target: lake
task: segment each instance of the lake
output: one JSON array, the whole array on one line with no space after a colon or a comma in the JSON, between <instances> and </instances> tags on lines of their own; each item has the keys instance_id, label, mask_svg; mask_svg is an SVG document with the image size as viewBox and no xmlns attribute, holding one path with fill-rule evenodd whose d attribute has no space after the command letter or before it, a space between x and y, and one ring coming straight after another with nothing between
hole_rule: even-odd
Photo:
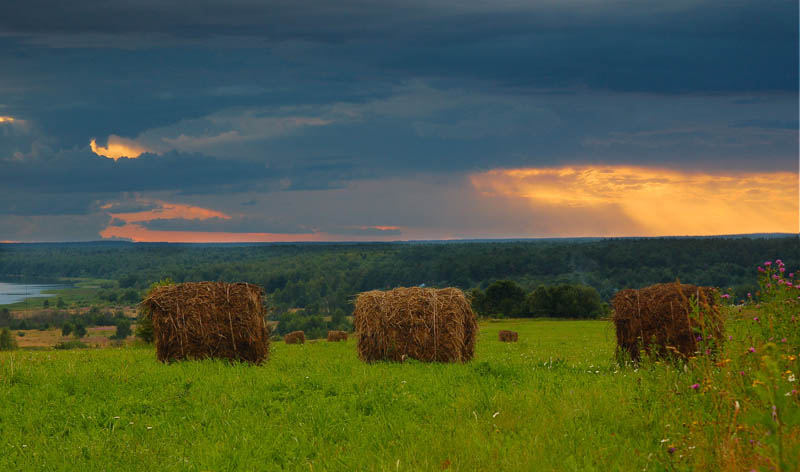
<instances>
[{"instance_id":1,"label":"lake","mask_svg":"<svg viewBox=\"0 0 800 472\"><path fill-rule=\"evenodd\" d=\"M12 304L23 301L27 298L35 298L50 297L54 295L41 292L45 291L64 288L64 285L52 284L25 284L0 282L0 305Z\"/></svg>"}]
</instances>

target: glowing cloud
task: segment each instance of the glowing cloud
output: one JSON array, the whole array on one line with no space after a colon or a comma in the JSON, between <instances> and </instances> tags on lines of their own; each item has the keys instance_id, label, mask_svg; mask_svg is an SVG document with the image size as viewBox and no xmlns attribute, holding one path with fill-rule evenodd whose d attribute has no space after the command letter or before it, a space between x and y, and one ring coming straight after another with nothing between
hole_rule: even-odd
<instances>
[{"instance_id":1,"label":"glowing cloud","mask_svg":"<svg viewBox=\"0 0 800 472\"><path fill-rule=\"evenodd\" d=\"M4 122L12 123L17 120L14 118L10 116L0 116L0 123L6 123Z\"/></svg>"},{"instance_id":2,"label":"glowing cloud","mask_svg":"<svg viewBox=\"0 0 800 472\"><path fill-rule=\"evenodd\" d=\"M109 212L113 219L121 221L125 223L138 223L161 219L205 220L215 218L226 219L230 219L232 216L217 211L195 206L157 201L151 202L157 208L142 211L117 213ZM110 204L100 207L107 210L111 208ZM146 201L139 201L142 203L150 203Z\"/></svg>"},{"instance_id":3,"label":"glowing cloud","mask_svg":"<svg viewBox=\"0 0 800 472\"><path fill-rule=\"evenodd\" d=\"M608 222L602 230L587 223L581 235L631 236L704 235L774 232L798 233L797 174L789 172L757 173L705 173L643 167L611 166L577 166L553 168L500 169L472 175L470 179L475 189L484 197L527 201L532 210L559 210L563 216L586 214L587 210L602 215ZM626 230L621 223L615 233L613 219L627 222Z\"/></svg>"},{"instance_id":4,"label":"glowing cloud","mask_svg":"<svg viewBox=\"0 0 800 472\"><path fill-rule=\"evenodd\" d=\"M116 161L122 157L131 159L139 157L143 153L152 151L133 140L111 134L108 138L107 143L105 147L99 146L94 138L90 142L91 150L97 155L112 159Z\"/></svg>"},{"instance_id":5,"label":"glowing cloud","mask_svg":"<svg viewBox=\"0 0 800 472\"><path fill-rule=\"evenodd\" d=\"M99 234L104 238L114 238L125 239L137 242L172 242L195 243L232 243L255 242L304 242L327 241L332 240L332 236L325 233L290 234L276 233L241 233L219 232L181 231L170 231L152 230L137 224L127 224L123 226L109 226Z\"/></svg>"}]
</instances>

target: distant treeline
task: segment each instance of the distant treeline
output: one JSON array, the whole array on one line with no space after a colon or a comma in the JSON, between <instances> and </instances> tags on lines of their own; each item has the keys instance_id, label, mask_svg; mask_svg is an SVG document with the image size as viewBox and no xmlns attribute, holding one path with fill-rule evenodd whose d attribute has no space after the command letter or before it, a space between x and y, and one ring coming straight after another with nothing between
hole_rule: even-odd
<instances>
[{"instance_id":1,"label":"distant treeline","mask_svg":"<svg viewBox=\"0 0 800 472\"><path fill-rule=\"evenodd\" d=\"M571 308L558 301L593 298L582 286L595 288L602 301L608 301L617 290L679 279L683 282L720 287L739 299L756 289L756 268L763 260L782 258L792 271L800 266L800 249L797 236L772 238L660 238L563 241L420 243L217 245L104 243L64 244L0 244L0 281L37 281L65 277L87 277L117 280L103 288L103 299L130 302L153 282L168 277L177 282L210 280L251 282L265 287L275 318L294 308L303 308L305 313L328 316L352 313L352 298L361 291L425 284L429 286L456 286L466 290L477 289L486 294L493 283L504 280L513 281L524 293L525 302L515 305L511 312L527 316L571 312ZM487 313L501 308L482 307L476 298L477 307Z\"/></svg>"}]
</instances>

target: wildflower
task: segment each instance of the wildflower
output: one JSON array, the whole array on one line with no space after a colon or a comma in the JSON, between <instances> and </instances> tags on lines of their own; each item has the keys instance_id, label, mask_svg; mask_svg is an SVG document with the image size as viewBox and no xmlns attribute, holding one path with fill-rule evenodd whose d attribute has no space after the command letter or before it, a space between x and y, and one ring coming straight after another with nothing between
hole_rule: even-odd
<instances>
[{"instance_id":1,"label":"wildflower","mask_svg":"<svg viewBox=\"0 0 800 472\"><path fill-rule=\"evenodd\" d=\"M781 259L778 259L774 262L780 266L784 266L785 265Z\"/></svg>"},{"instance_id":2,"label":"wildflower","mask_svg":"<svg viewBox=\"0 0 800 472\"><path fill-rule=\"evenodd\" d=\"M758 271L763 273L764 272L765 272L764 268L763 268L759 266L758 269Z\"/></svg>"},{"instance_id":3,"label":"wildflower","mask_svg":"<svg viewBox=\"0 0 800 472\"><path fill-rule=\"evenodd\" d=\"M787 378L788 381L791 382L795 382L796 380L796 376L794 374L790 374Z\"/></svg>"},{"instance_id":4,"label":"wildflower","mask_svg":"<svg viewBox=\"0 0 800 472\"><path fill-rule=\"evenodd\" d=\"M780 272L783 273L784 273L786 269L784 268L786 267L781 266L779 269Z\"/></svg>"},{"instance_id":5,"label":"wildflower","mask_svg":"<svg viewBox=\"0 0 800 472\"><path fill-rule=\"evenodd\" d=\"M668 452L669 454L673 454L675 452L676 448L673 446L669 446L668 448Z\"/></svg>"},{"instance_id":6,"label":"wildflower","mask_svg":"<svg viewBox=\"0 0 800 472\"><path fill-rule=\"evenodd\" d=\"M689 387L695 390L697 390L698 389L700 385L696 383L690 386L692 387Z\"/></svg>"},{"instance_id":7,"label":"wildflower","mask_svg":"<svg viewBox=\"0 0 800 472\"><path fill-rule=\"evenodd\" d=\"M756 317L753 317L753 321L757 322L761 321L760 320L758 316L754 316Z\"/></svg>"},{"instance_id":8,"label":"wildflower","mask_svg":"<svg viewBox=\"0 0 800 472\"><path fill-rule=\"evenodd\" d=\"M782 344L783 343L786 343L787 341L787 340L785 337L781 339Z\"/></svg>"},{"instance_id":9,"label":"wildflower","mask_svg":"<svg viewBox=\"0 0 800 472\"><path fill-rule=\"evenodd\" d=\"M766 261L765 263L764 261L764 266L769 267L773 264L772 263L771 261Z\"/></svg>"},{"instance_id":10,"label":"wildflower","mask_svg":"<svg viewBox=\"0 0 800 472\"><path fill-rule=\"evenodd\" d=\"M787 275L791 278L795 277L794 276L794 273L790 273Z\"/></svg>"},{"instance_id":11,"label":"wildflower","mask_svg":"<svg viewBox=\"0 0 800 472\"><path fill-rule=\"evenodd\" d=\"M725 299L729 299L730 297L730 295L728 294L725 294L721 295L721 298Z\"/></svg>"},{"instance_id":12,"label":"wildflower","mask_svg":"<svg viewBox=\"0 0 800 472\"><path fill-rule=\"evenodd\" d=\"M747 296L748 298L752 298L752 294L749 292L748 291Z\"/></svg>"},{"instance_id":13,"label":"wildflower","mask_svg":"<svg viewBox=\"0 0 800 472\"><path fill-rule=\"evenodd\" d=\"M775 280L778 280L779 278L778 274L773 274L772 278Z\"/></svg>"},{"instance_id":14,"label":"wildflower","mask_svg":"<svg viewBox=\"0 0 800 472\"><path fill-rule=\"evenodd\" d=\"M744 376L745 374L745 372L743 371L741 371L739 372L741 376Z\"/></svg>"},{"instance_id":15,"label":"wildflower","mask_svg":"<svg viewBox=\"0 0 800 472\"><path fill-rule=\"evenodd\" d=\"M754 353L756 352L755 348L751 346L748 350L750 353Z\"/></svg>"},{"instance_id":16,"label":"wildflower","mask_svg":"<svg viewBox=\"0 0 800 472\"><path fill-rule=\"evenodd\" d=\"M702 341L702 336L698 335L700 336L697 336L696 340L698 341Z\"/></svg>"}]
</instances>

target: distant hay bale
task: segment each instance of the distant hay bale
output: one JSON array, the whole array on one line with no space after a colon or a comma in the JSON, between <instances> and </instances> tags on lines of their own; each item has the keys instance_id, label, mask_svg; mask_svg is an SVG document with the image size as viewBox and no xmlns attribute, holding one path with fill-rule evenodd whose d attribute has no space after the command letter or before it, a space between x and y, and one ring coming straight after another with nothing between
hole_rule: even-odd
<instances>
[{"instance_id":1,"label":"distant hay bale","mask_svg":"<svg viewBox=\"0 0 800 472\"><path fill-rule=\"evenodd\" d=\"M641 348L649 354L663 356L670 352L685 357L695 355L698 351L708 349L723 342L723 321L716 299L715 289L710 287L701 287L677 283L658 284L641 289L628 289L619 291L612 300L614 311L613 319L616 329L618 350L626 352L632 360L639 360ZM691 300L695 300L698 307L697 316L693 315Z\"/></svg>"},{"instance_id":2,"label":"distant hay bale","mask_svg":"<svg viewBox=\"0 0 800 472\"><path fill-rule=\"evenodd\" d=\"M499 341L504 342L518 342L518 333L513 331L507 330L499 330Z\"/></svg>"},{"instance_id":3,"label":"distant hay bale","mask_svg":"<svg viewBox=\"0 0 800 472\"><path fill-rule=\"evenodd\" d=\"M456 288L441 289L413 287L383 291L375 290L359 294L355 300L354 323L358 336L357 348L360 359L369 362L381 360L402 361L408 358L429 362L466 362L473 358L478 328L476 318L469 302L462 291Z\"/></svg>"},{"instance_id":4,"label":"distant hay bale","mask_svg":"<svg viewBox=\"0 0 800 472\"><path fill-rule=\"evenodd\" d=\"M141 302L141 306L149 313L153 324L153 333L158 359L163 362L187 359L224 358L259 364L269 357L269 331L265 319L261 287L245 283L198 282L163 286L155 289Z\"/></svg>"},{"instance_id":5,"label":"distant hay bale","mask_svg":"<svg viewBox=\"0 0 800 472\"><path fill-rule=\"evenodd\" d=\"M303 331L294 331L285 335L284 340L285 344L301 344L305 343L305 335Z\"/></svg>"},{"instance_id":6,"label":"distant hay bale","mask_svg":"<svg viewBox=\"0 0 800 472\"><path fill-rule=\"evenodd\" d=\"M330 330L327 334L327 342L333 342L346 341L348 337L348 333L345 331L334 330Z\"/></svg>"}]
</instances>

